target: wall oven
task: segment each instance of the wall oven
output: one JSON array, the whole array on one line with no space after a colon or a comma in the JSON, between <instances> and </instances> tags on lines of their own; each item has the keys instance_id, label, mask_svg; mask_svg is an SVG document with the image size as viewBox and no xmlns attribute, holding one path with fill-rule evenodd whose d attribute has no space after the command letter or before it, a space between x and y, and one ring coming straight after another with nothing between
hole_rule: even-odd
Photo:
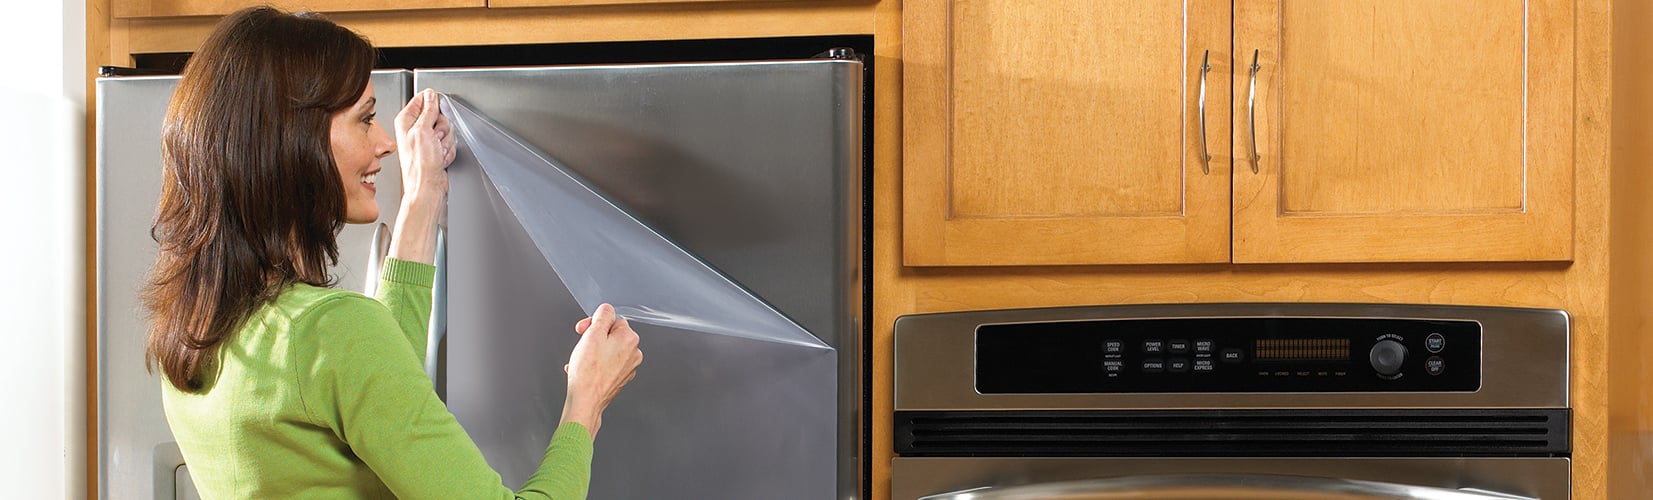
<instances>
[{"instance_id":1,"label":"wall oven","mask_svg":"<svg viewBox=\"0 0 1653 500\"><path fill-rule=\"evenodd\" d=\"M1283 303L1101 306L910 315L898 318L895 328L895 458L892 465L892 497L896 500L1173 498L1178 499L1568 499L1570 494L1569 319L1564 311L1460 306Z\"/></svg>"}]
</instances>

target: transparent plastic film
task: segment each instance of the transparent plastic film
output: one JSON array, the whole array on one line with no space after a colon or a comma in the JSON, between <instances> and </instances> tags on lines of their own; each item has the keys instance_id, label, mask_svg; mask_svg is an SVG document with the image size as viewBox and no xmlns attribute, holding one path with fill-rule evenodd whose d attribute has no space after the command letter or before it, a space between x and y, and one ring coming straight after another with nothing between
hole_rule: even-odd
<instances>
[{"instance_id":1,"label":"transparent plastic film","mask_svg":"<svg viewBox=\"0 0 1653 500\"><path fill-rule=\"evenodd\" d=\"M632 321L686 330L820 349L831 347L718 270L647 225L546 154L541 153L451 96L442 96L442 111L452 122L460 143L461 153L450 168L478 167L500 197L494 203L513 215L583 310L590 312L603 302L613 304L619 315Z\"/></svg>"}]
</instances>

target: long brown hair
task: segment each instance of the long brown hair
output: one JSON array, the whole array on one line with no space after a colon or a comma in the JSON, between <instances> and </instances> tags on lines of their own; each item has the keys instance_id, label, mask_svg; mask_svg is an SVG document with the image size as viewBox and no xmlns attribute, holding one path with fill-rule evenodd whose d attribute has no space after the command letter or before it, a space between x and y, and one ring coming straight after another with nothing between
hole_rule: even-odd
<instances>
[{"instance_id":1,"label":"long brown hair","mask_svg":"<svg viewBox=\"0 0 1653 500\"><path fill-rule=\"evenodd\" d=\"M145 361L156 363L170 383L185 393L204 387L198 376L219 345L259 307L295 283L330 286L329 266L338 262L336 235L344 221L346 203L341 179L333 159L330 138L331 114L354 105L365 90L377 52L362 36L311 13L290 14L265 6L238 11L222 20L188 62L166 114L162 136L163 184L160 203L151 232L160 249L142 298L152 317Z\"/></svg>"}]
</instances>

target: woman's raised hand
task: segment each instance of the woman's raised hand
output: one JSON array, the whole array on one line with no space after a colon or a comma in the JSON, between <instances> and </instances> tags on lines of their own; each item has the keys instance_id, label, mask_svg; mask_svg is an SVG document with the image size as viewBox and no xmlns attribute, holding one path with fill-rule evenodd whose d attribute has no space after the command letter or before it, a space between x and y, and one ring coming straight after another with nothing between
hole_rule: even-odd
<instances>
[{"instance_id":1,"label":"woman's raised hand","mask_svg":"<svg viewBox=\"0 0 1653 500\"><path fill-rule=\"evenodd\" d=\"M426 195L444 195L447 190L446 167L453 162L456 152L456 141L450 120L441 113L439 103L440 96L433 90L427 89L416 94L398 114L395 120L396 139L400 156L404 199Z\"/></svg>"},{"instance_id":2,"label":"woman's raised hand","mask_svg":"<svg viewBox=\"0 0 1653 500\"><path fill-rule=\"evenodd\" d=\"M581 336L565 368L568 374L567 393L562 421L581 423L595 436L601 424L601 413L634 376L643 356L638 346L640 339L624 318L618 318L610 304L601 304L591 317L580 321L575 327Z\"/></svg>"},{"instance_id":3,"label":"woman's raised hand","mask_svg":"<svg viewBox=\"0 0 1653 500\"><path fill-rule=\"evenodd\" d=\"M402 197L388 255L397 259L428 264L434 262L436 226L443 212L442 208L448 188L447 167L456 158L456 140L451 123L440 111L439 96L435 91L427 89L418 93L398 114L395 120L395 133L401 166Z\"/></svg>"}]
</instances>

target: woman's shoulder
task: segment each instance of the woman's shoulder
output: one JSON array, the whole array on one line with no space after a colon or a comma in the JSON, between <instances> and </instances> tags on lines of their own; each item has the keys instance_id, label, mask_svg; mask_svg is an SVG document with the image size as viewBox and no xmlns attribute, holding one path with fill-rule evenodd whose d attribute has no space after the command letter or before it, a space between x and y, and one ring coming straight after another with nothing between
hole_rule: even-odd
<instances>
[{"instance_id":1,"label":"woman's shoulder","mask_svg":"<svg viewBox=\"0 0 1653 500\"><path fill-rule=\"evenodd\" d=\"M379 302L357 292L327 287L321 287L300 283L292 286L277 296L272 305L277 308L296 313L294 317L322 310L328 310L341 307L352 308L368 306Z\"/></svg>"},{"instance_id":2,"label":"woman's shoulder","mask_svg":"<svg viewBox=\"0 0 1653 500\"><path fill-rule=\"evenodd\" d=\"M339 342L358 342L386 335L377 331L383 323L394 325L386 308L376 300L352 291L298 284L289 287L255 313L234 338L235 350L259 353L255 357L271 360L272 353L286 353L280 356L293 356L295 361L312 358L322 352L336 351Z\"/></svg>"},{"instance_id":3,"label":"woman's shoulder","mask_svg":"<svg viewBox=\"0 0 1653 500\"><path fill-rule=\"evenodd\" d=\"M388 315L388 311L381 302L353 291L302 284L297 284L280 294L270 306L278 316L284 317L296 326L313 326L317 324L328 324L381 315Z\"/></svg>"},{"instance_id":4,"label":"woman's shoulder","mask_svg":"<svg viewBox=\"0 0 1653 500\"><path fill-rule=\"evenodd\" d=\"M328 350L361 342L376 343L385 338L394 338L397 333L396 326L388 308L379 301L356 292L301 284L290 288L277 298L274 305L288 325L285 332L291 347L300 351Z\"/></svg>"}]
</instances>

